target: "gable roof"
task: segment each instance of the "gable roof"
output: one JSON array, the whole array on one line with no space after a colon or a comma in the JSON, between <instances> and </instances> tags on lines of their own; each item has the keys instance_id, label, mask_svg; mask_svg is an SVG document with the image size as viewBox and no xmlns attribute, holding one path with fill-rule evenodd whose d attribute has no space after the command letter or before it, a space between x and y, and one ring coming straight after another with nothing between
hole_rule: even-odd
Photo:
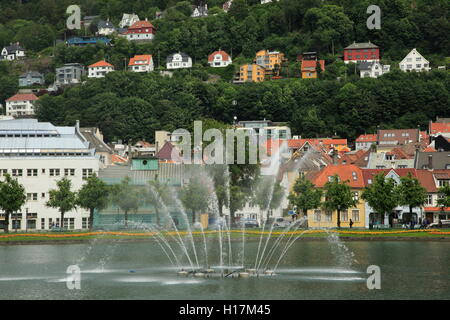
<instances>
[{"instance_id":1,"label":"gable roof","mask_svg":"<svg viewBox=\"0 0 450 320\"><path fill-rule=\"evenodd\" d=\"M224 51L220 50L214 52L208 56L208 62L212 62L213 61L215 56L217 55L221 55L222 59L222 61L226 61L231 60L230 56Z\"/></svg>"},{"instance_id":2,"label":"gable roof","mask_svg":"<svg viewBox=\"0 0 450 320\"><path fill-rule=\"evenodd\" d=\"M106 21L102 20L98 22L97 28L100 29L106 28L111 29L115 29L115 28L112 22L108 20Z\"/></svg>"},{"instance_id":3,"label":"gable roof","mask_svg":"<svg viewBox=\"0 0 450 320\"><path fill-rule=\"evenodd\" d=\"M142 21L138 21L134 23L130 26L128 30L132 29L149 28L155 28L148 20L144 20Z\"/></svg>"},{"instance_id":4,"label":"gable roof","mask_svg":"<svg viewBox=\"0 0 450 320\"><path fill-rule=\"evenodd\" d=\"M419 56L427 62L429 61L422 55L418 52L416 48L413 48L404 58L400 63L401 64L405 62L408 57L412 55L416 55L416 57Z\"/></svg>"},{"instance_id":5,"label":"gable roof","mask_svg":"<svg viewBox=\"0 0 450 320\"><path fill-rule=\"evenodd\" d=\"M145 64L150 64L152 59L152 55L135 55L134 57L130 59L128 66L140 65ZM144 63L135 63L138 61L144 61Z\"/></svg>"},{"instance_id":6,"label":"gable roof","mask_svg":"<svg viewBox=\"0 0 450 320\"><path fill-rule=\"evenodd\" d=\"M88 66L88 68L99 67L112 67L114 66L110 64L103 60L101 61L100 61Z\"/></svg>"},{"instance_id":7,"label":"gable roof","mask_svg":"<svg viewBox=\"0 0 450 320\"><path fill-rule=\"evenodd\" d=\"M18 93L11 97L6 100L7 102L14 101L33 101L38 100L38 97L32 93L24 94L22 94Z\"/></svg>"},{"instance_id":8,"label":"gable roof","mask_svg":"<svg viewBox=\"0 0 450 320\"><path fill-rule=\"evenodd\" d=\"M306 69L310 69L315 70L317 65L318 62L323 72L325 69L325 64L324 60L318 60L320 61L312 60L302 60L301 70L302 68L302 70Z\"/></svg>"},{"instance_id":9,"label":"gable roof","mask_svg":"<svg viewBox=\"0 0 450 320\"><path fill-rule=\"evenodd\" d=\"M15 43L13 44L9 45L11 46L7 46L3 49L6 49L7 53L9 54L13 53L17 51L26 51L18 44L20 43Z\"/></svg>"},{"instance_id":10,"label":"gable roof","mask_svg":"<svg viewBox=\"0 0 450 320\"><path fill-rule=\"evenodd\" d=\"M375 48L379 48L378 46L374 44L369 41L370 42L358 43L354 42L354 43L350 45L343 49L358 49Z\"/></svg>"},{"instance_id":11,"label":"gable roof","mask_svg":"<svg viewBox=\"0 0 450 320\"><path fill-rule=\"evenodd\" d=\"M176 162L180 162L183 160L178 156L176 155L176 151L175 153L175 157L172 157L173 151L176 147L172 145L173 144L167 141L166 142L163 146L157 153L157 154L154 156L160 160L163 160Z\"/></svg>"},{"instance_id":12,"label":"gable roof","mask_svg":"<svg viewBox=\"0 0 450 320\"><path fill-rule=\"evenodd\" d=\"M40 73L35 71L29 71L19 76L19 78L27 78L28 76L35 77L43 78L44 77L43 74Z\"/></svg>"},{"instance_id":13,"label":"gable roof","mask_svg":"<svg viewBox=\"0 0 450 320\"><path fill-rule=\"evenodd\" d=\"M420 133L418 129L393 129L391 130L378 130L377 139L379 145L393 145L398 144L403 145L409 143L410 139L413 142L419 142Z\"/></svg>"},{"instance_id":14,"label":"gable roof","mask_svg":"<svg viewBox=\"0 0 450 320\"><path fill-rule=\"evenodd\" d=\"M363 170L355 165L337 165L331 164L321 170L316 174L312 177L311 182L317 187L324 187L327 182L329 181L329 177L336 175L338 175L341 181L346 181L349 186L353 188L362 188L365 186L362 171Z\"/></svg>"},{"instance_id":15,"label":"gable roof","mask_svg":"<svg viewBox=\"0 0 450 320\"><path fill-rule=\"evenodd\" d=\"M377 140L377 134L361 134L356 140L356 142L376 142Z\"/></svg>"},{"instance_id":16,"label":"gable roof","mask_svg":"<svg viewBox=\"0 0 450 320\"><path fill-rule=\"evenodd\" d=\"M417 169L422 169L425 167L429 167L429 163L431 160L432 168L427 168L429 169L440 170L445 169L447 165L450 165L450 152L444 151L440 152L416 152L414 167Z\"/></svg>"},{"instance_id":17,"label":"gable roof","mask_svg":"<svg viewBox=\"0 0 450 320\"><path fill-rule=\"evenodd\" d=\"M168 61L166 62L172 62L174 58L174 56L178 54L181 55L182 59L182 62L188 62L190 58L190 56L185 53L181 52L177 52L179 53L174 53L169 55L166 60Z\"/></svg>"},{"instance_id":18,"label":"gable roof","mask_svg":"<svg viewBox=\"0 0 450 320\"><path fill-rule=\"evenodd\" d=\"M439 122L432 123L431 121L429 128L429 133L431 134L446 133L450 133L450 122L446 123L437 123Z\"/></svg>"}]
</instances>

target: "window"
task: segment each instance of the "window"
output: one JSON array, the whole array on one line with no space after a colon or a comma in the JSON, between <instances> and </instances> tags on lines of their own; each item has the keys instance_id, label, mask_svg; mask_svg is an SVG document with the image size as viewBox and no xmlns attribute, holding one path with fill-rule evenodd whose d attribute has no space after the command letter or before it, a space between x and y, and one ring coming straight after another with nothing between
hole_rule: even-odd
<instances>
[{"instance_id":1,"label":"window","mask_svg":"<svg viewBox=\"0 0 450 320\"><path fill-rule=\"evenodd\" d=\"M27 176L37 176L38 174L38 169L27 169Z\"/></svg>"},{"instance_id":2,"label":"window","mask_svg":"<svg viewBox=\"0 0 450 320\"><path fill-rule=\"evenodd\" d=\"M87 179L87 178L92 176L93 174L93 169L88 169L84 168L83 170L82 168L82 177L83 179Z\"/></svg>"},{"instance_id":3,"label":"window","mask_svg":"<svg viewBox=\"0 0 450 320\"><path fill-rule=\"evenodd\" d=\"M359 210L352 210L352 218L353 222L359 222Z\"/></svg>"},{"instance_id":4,"label":"window","mask_svg":"<svg viewBox=\"0 0 450 320\"><path fill-rule=\"evenodd\" d=\"M386 155L386 160L393 160L393 155Z\"/></svg>"},{"instance_id":5,"label":"window","mask_svg":"<svg viewBox=\"0 0 450 320\"><path fill-rule=\"evenodd\" d=\"M50 176L59 176L60 174L60 169L49 169L50 171Z\"/></svg>"},{"instance_id":6,"label":"window","mask_svg":"<svg viewBox=\"0 0 450 320\"><path fill-rule=\"evenodd\" d=\"M37 201L38 195L37 193L27 193L27 201Z\"/></svg>"},{"instance_id":7,"label":"window","mask_svg":"<svg viewBox=\"0 0 450 320\"><path fill-rule=\"evenodd\" d=\"M6 169L0 169L0 176L2 176L3 174L3 176L8 173L8 170Z\"/></svg>"},{"instance_id":8,"label":"window","mask_svg":"<svg viewBox=\"0 0 450 320\"><path fill-rule=\"evenodd\" d=\"M348 221L348 210L343 210L341 213L341 221Z\"/></svg>"},{"instance_id":9,"label":"window","mask_svg":"<svg viewBox=\"0 0 450 320\"><path fill-rule=\"evenodd\" d=\"M439 186L439 187L443 187L444 186L449 185L450 180L438 180Z\"/></svg>"},{"instance_id":10,"label":"window","mask_svg":"<svg viewBox=\"0 0 450 320\"><path fill-rule=\"evenodd\" d=\"M327 211L325 216L326 222L332 222L332 212L328 211Z\"/></svg>"},{"instance_id":11,"label":"window","mask_svg":"<svg viewBox=\"0 0 450 320\"><path fill-rule=\"evenodd\" d=\"M45 193L41 193L41 198L45 198L46 194Z\"/></svg>"},{"instance_id":12,"label":"window","mask_svg":"<svg viewBox=\"0 0 450 320\"><path fill-rule=\"evenodd\" d=\"M88 227L88 218L84 217L82 219L82 229L87 229Z\"/></svg>"},{"instance_id":13,"label":"window","mask_svg":"<svg viewBox=\"0 0 450 320\"><path fill-rule=\"evenodd\" d=\"M66 169L68 168L64 169L64 175L66 176L70 176L68 175L73 176L75 175L75 169Z\"/></svg>"},{"instance_id":14,"label":"window","mask_svg":"<svg viewBox=\"0 0 450 320\"><path fill-rule=\"evenodd\" d=\"M433 202L432 199L432 195L430 194L428 194L426 198L425 204L428 205L432 206Z\"/></svg>"},{"instance_id":15,"label":"window","mask_svg":"<svg viewBox=\"0 0 450 320\"><path fill-rule=\"evenodd\" d=\"M45 218L41 218L41 229L44 230L45 228Z\"/></svg>"},{"instance_id":16,"label":"window","mask_svg":"<svg viewBox=\"0 0 450 320\"><path fill-rule=\"evenodd\" d=\"M321 220L321 210L315 210L314 213L314 221L316 222L320 222Z\"/></svg>"},{"instance_id":17,"label":"window","mask_svg":"<svg viewBox=\"0 0 450 320\"><path fill-rule=\"evenodd\" d=\"M17 176L22 177L23 175L23 170L21 169L12 169L12 176Z\"/></svg>"}]
</instances>

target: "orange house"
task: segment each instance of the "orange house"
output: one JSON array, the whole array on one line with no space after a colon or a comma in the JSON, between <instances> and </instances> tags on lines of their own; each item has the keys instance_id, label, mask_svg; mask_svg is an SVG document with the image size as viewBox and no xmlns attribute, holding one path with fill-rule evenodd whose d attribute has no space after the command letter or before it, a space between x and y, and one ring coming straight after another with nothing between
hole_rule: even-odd
<instances>
[{"instance_id":1,"label":"orange house","mask_svg":"<svg viewBox=\"0 0 450 320\"><path fill-rule=\"evenodd\" d=\"M240 67L239 76L239 82L261 82L265 80L265 72L266 74L265 68L257 64L245 64L247 65L243 65Z\"/></svg>"},{"instance_id":2,"label":"orange house","mask_svg":"<svg viewBox=\"0 0 450 320\"><path fill-rule=\"evenodd\" d=\"M322 71L322 72L325 71L325 64L324 60L317 60L319 61L313 60L302 60L301 68L302 76L303 79L313 79L317 78L317 64L319 64Z\"/></svg>"},{"instance_id":3,"label":"orange house","mask_svg":"<svg viewBox=\"0 0 450 320\"><path fill-rule=\"evenodd\" d=\"M276 51L261 50L256 53L254 62L259 65L265 68L266 77L271 76L279 76L280 71L283 63L286 59L283 53Z\"/></svg>"}]
</instances>

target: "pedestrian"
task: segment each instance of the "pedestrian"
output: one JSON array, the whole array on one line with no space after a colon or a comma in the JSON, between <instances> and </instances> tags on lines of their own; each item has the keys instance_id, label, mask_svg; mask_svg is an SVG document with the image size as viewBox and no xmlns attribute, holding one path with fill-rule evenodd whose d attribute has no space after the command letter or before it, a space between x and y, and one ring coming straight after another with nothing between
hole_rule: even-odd
<instances>
[{"instance_id":1,"label":"pedestrian","mask_svg":"<svg viewBox=\"0 0 450 320\"><path fill-rule=\"evenodd\" d=\"M351 218L349 221L349 225L351 229L352 228L353 222Z\"/></svg>"}]
</instances>

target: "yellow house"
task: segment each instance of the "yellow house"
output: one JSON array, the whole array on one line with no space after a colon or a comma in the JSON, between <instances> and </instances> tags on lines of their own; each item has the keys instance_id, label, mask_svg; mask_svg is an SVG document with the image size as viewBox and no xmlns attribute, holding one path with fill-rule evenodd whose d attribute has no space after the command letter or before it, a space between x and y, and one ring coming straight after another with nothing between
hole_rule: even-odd
<instances>
[{"instance_id":1,"label":"yellow house","mask_svg":"<svg viewBox=\"0 0 450 320\"><path fill-rule=\"evenodd\" d=\"M328 181L335 175L339 176L340 181L347 181L347 183L350 187L353 194L353 198L358 201L356 206L345 210L341 210L341 227L345 228L349 226L350 218L353 222L353 228L365 228L365 202L361 197L361 195L365 185L363 175L361 168L351 164L345 165L340 165L329 165L318 172L310 174L307 174L307 178L318 188L323 188ZM312 210L308 210L308 226L311 228L332 228L337 227L337 210L332 212L328 212L321 208L317 208ZM325 201L324 197L321 201Z\"/></svg>"},{"instance_id":2,"label":"yellow house","mask_svg":"<svg viewBox=\"0 0 450 320\"><path fill-rule=\"evenodd\" d=\"M265 67L266 77L274 75L275 76L279 76L283 61L286 61L284 54L280 52L276 51L261 50L256 53L254 62L258 65Z\"/></svg>"},{"instance_id":3,"label":"yellow house","mask_svg":"<svg viewBox=\"0 0 450 320\"><path fill-rule=\"evenodd\" d=\"M239 82L260 82L264 81L265 77L265 71L264 67L261 66L256 64L245 64L247 65L243 65L240 67L239 76Z\"/></svg>"}]
</instances>

